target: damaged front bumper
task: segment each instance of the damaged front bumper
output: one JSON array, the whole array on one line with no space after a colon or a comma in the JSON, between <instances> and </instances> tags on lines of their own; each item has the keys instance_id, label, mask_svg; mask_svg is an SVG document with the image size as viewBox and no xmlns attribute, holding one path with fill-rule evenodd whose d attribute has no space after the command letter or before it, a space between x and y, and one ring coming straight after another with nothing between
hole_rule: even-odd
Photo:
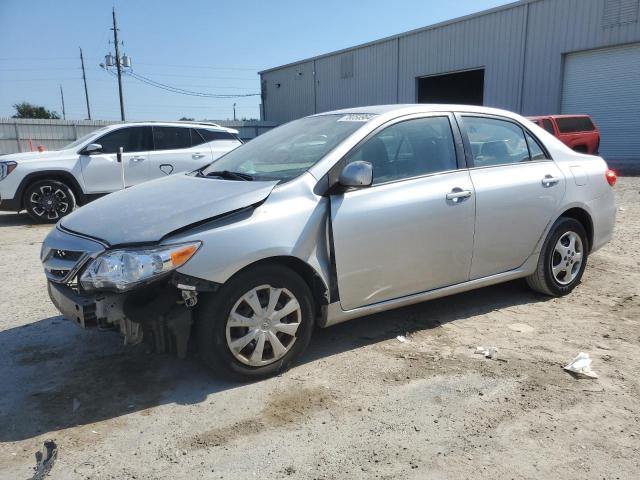
<instances>
[{"instance_id":1,"label":"damaged front bumper","mask_svg":"<svg viewBox=\"0 0 640 480\"><path fill-rule=\"evenodd\" d=\"M181 358L186 358L193 321L193 314L199 292L211 292L217 290L217 284L213 284L175 274L158 282L146 285L137 289L122 293L100 292L85 293L69 285L48 281L48 291L52 302L65 318L74 322L83 328L100 327L104 329L118 329L124 337L126 344L136 345L144 341L157 353L172 353Z\"/></svg>"}]
</instances>

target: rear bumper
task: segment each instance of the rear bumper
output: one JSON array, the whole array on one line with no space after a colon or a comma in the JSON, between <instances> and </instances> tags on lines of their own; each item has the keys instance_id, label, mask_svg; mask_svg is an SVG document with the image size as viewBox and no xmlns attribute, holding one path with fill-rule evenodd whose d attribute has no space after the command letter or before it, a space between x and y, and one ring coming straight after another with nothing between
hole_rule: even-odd
<instances>
[{"instance_id":1,"label":"rear bumper","mask_svg":"<svg viewBox=\"0 0 640 480\"><path fill-rule=\"evenodd\" d=\"M611 191L587 203L592 215L593 227L594 233L593 244L591 251L592 253L602 247L612 239L615 225L617 210L615 202L615 196L612 188Z\"/></svg>"}]
</instances>

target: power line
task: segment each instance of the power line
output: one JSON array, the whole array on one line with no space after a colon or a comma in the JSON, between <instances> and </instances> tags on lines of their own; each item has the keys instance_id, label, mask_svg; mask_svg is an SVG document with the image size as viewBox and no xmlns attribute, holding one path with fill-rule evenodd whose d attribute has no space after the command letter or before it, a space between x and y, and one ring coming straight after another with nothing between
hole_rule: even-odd
<instances>
[{"instance_id":1,"label":"power line","mask_svg":"<svg viewBox=\"0 0 640 480\"><path fill-rule=\"evenodd\" d=\"M251 71L257 71L261 69L261 67L251 67L247 66L243 67L229 66L219 66L197 65L173 64L154 63L140 62L136 62L140 65L155 66L167 67L186 68L206 69L221 70L233 70L244 71L242 70Z\"/></svg>"},{"instance_id":2,"label":"power line","mask_svg":"<svg viewBox=\"0 0 640 480\"><path fill-rule=\"evenodd\" d=\"M160 77L171 77L194 78L206 79L217 80L231 80L254 81L259 81L258 77L254 75L251 77L212 77L204 75L189 75L166 73L158 73L154 72L153 75Z\"/></svg>"},{"instance_id":3,"label":"power line","mask_svg":"<svg viewBox=\"0 0 640 480\"><path fill-rule=\"evenodd\" d=\"M199 92L162 83L131 71L122 72L125 74L147 85L173 93L190 96L193 96L207 98L217 98L224 99L250 97L260 96L260 93L242 94L216 94L204 92ZM105 68L106 71L115 76L115 73L110 70Z\"/></svg>"},{"instance_id":4,"label":"power line","mask_svg":"<svg viewBox=\"0 0 640 480\"><path fill-rule=\"evenodd\" d=\"M152 86L176 93L186 95L214 98L235 98L259 96L259 93L243 94L216 94L194 91L161 83L144 76L135 73L132 70L131 72L127 72L127 74L142 82Z\"/></svg>"}]
</instances>

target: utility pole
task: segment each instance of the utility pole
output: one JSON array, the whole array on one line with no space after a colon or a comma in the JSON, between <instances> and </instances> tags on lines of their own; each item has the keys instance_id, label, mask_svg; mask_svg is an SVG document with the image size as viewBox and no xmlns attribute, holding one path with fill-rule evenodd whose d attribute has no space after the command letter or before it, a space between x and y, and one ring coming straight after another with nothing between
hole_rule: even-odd
<instances>
[{"instance_id":1,"label":"utility pole","mask_svg":"<svg viewBox=\"0 0 640 480\"><path fill-rule=\"evenodd\" d=\"M59 85L60 89L61 98L62 106L63 119L65 119L66 121L66 116L65 107L63 91L62 86L63 85Z\"/></svg>"},{"instance_id":2,"label":"utility pole","mask_svg":"<svg viewBox=\"0 0 640 480\"><path fill-rule=\"evenodd\" d=\"M121 65L121 60L119 52L118 30L116 20L115 8L114 7L112 12L113 18L113 26L115 50L115 60L117 71L118 82L119 92L119 96L121 115L121 120L125 122L124 104L123 95Z\"/></svg>"},{"instance_id":3,"label":"utility pole","mask_svg":"<svg viewBox=\"0 0 640 480\"><path fill-rule=\"evenodd\" d=\"M88 119L91 120L91 115L89 102L89 98L87 84L85 72L85 68L84 64L82 48L80 48L80 56L84 86L85 91L86 103Z\"/></svg>"},{"instance_id":4,"label":"utility pole","mask_svg":"<svg viewBox=\"0 0 640 480\"><path fill-rule=\"evenodd\" d=\"M236 103L233 103L233 120L236 121Z\"/></svg>"}]
</instances>

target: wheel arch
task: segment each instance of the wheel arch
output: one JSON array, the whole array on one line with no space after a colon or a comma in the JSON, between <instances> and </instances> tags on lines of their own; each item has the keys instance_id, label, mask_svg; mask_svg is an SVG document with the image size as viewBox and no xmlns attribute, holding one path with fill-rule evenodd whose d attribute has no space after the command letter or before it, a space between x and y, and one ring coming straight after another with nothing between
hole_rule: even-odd
<instances>
[{"instance_id":1,"label":"wheel arch","mask_svg":"<svg viewBox=\"0 0 640 480\"><path fill-rule=\"evenodd\" d=\"M577 221L581 223L587 233L588 247L588 251L592 250L594 239L594 229L593 220L591 216L588 211L580 207L573 207L564 211L558 218L562 217L575 219Z\"/></svg>"},{"instance_id":2,"label":"wheel arch","mask_svg":"<svg viewBox=\"0 0 640 480\"><path fill-rule=\"evenodd\" d=\"M272 265L283 266L288 268L300 275L311 290L313 296L316 319L320 318L323 313L323 307L329 304L329 289L322 277L311 265L297 257L288 255L280 255L261 259L247 265L235 273L232 277L256 267Z\"/></svg>"},{"instance_id":3,"label":"wheel arch","mask_svg":"<svg viewBox=\"0 0 640 480\"><path fill-rule=\"evenodd\" d=\"M21 209L25 208L24 201L24 193L27 188L36 181L47 180L53 180L60 181L68 185L71 189L76 199L77 204L81 205L85 203L85 196L82 188L72 173L64 170L44 170L30 173L23 178L18 187L15 197L19 203L19 208Z\"/></svg>"}]
</instances>

